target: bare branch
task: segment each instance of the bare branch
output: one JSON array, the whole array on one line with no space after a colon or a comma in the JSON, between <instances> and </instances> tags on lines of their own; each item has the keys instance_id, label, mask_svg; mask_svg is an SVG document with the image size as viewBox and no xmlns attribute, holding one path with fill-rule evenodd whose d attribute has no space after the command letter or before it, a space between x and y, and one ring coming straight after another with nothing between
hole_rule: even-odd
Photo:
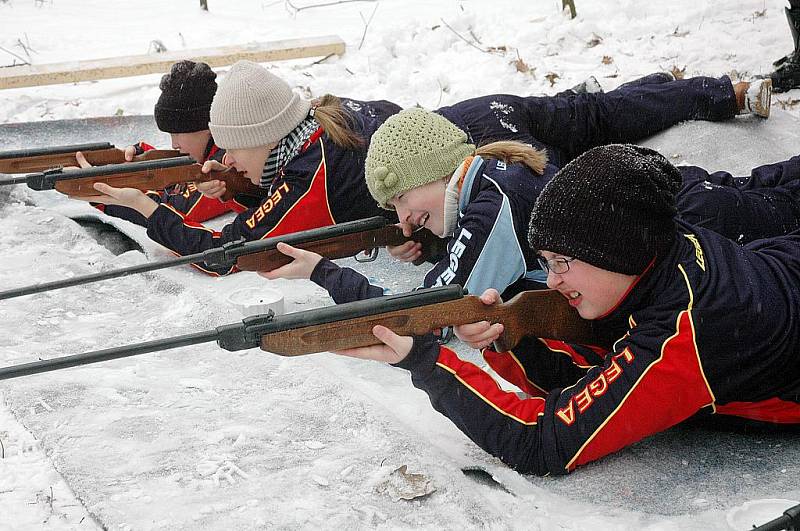
<instances>
[{"instance_id":1,"label":"bare branch","mask_svg":"<svg viewBox=\"0 0 800 531\"><path fill-rule=\"evenodd\" d=\"M322 58L311 63L308 65L310 66L323 63L325 61L331 57L336 55L335 53L331 53Z\"/></svg>"},{"instance_id":2,"label":"bare branch","mask_svg":"<svg viewBox=\"0 0 800 531\"><path fill-rule=\"evenodd\" d=\"M435 104L435 108L439 108L441 104L442 98L445 91L439 79L437 78L436 80L438 85L440 89L439 96L439 98L436 105Z\"/></svg>"},{"instance_id":3,"label":"bare branch","mask_svg":"<svg viewBox=\"0 0 800 531\"><path fill-rule=\"evenodd\" d=\"M325 7L342 4L356 2L378 2L378 0L338 0L336 1L318 4L314 4L303 6L298 7L292 4L291 0L285 0L286 5L287 5L293 9L295 14L300 11L307 9L315 8L320 7Z\"/></svg>"},{"instance_id":4,"label":"bare branch","mask_svg":"<svg viewBox=\"0 0 800 531\"><path fill-rule=\"evenodd\" d=\"M36 51L31 48L28 39L27 34L24 34L26 42L24 42L19 37L17 40L16 46L22 49L27 57L28 64L32 63L32 60L30 52L37 53Z\"/></svg>"},{"instance_id":5,"label":"bare branch","mask_svg":"<svg viewBox=\"0 0 800 531\"><path fill-rule=\"evenodd\" d=\"M30 63L20 56L13 52L1 46L0 45L0 50L4 51L5 52L22 61L22 65L29 65L32 63ZM13 65L16 66L18 65Z\"/></svg>"},{"instance_id":6,"label":"bare branch","mask_svg":"<svg viewBox=\"0 0 800 531\"><path fill-rule=\"evenodd\" d=\"M496 53L496 52L482 48L463 36L455 30L442 18L439 18L446 27L462 40L471 46L484 53Z\"/></svg>"},{"instance_id":7,"label":"bare branch","mask_svg":"<svg viewBox=\"0 0 800 531\"><path fill-rule=\"evenodd\" d=\"M371 22L380 4L376 3L375 7L372 12L372 13L367 21L365 21L365 25L361 40L357 49L360 50L364 42L369 25ZM364 16L359 13L361 16L363 22Z\"/></svg>"},{"instance_id":8,"label":"bare branch","mask_svg":"<svg viewBox=\"0 0 800 531\"><path fill-rule=\"evenodd\" d=\"M473 30L470 26L469 31L470 36L475 40L473 41L477 42L478 44L482 44L481 40L477 37L473 31Z\"/></svg>"}]
</instances>

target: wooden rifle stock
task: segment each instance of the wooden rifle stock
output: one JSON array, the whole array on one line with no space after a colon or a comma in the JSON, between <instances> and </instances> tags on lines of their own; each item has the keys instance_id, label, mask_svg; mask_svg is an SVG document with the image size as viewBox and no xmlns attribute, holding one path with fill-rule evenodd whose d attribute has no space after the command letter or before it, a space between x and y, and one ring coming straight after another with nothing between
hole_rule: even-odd
<instances>
[{"instance_id":1,"label":"wooden rifle stock","mask_svg":"<svg viewBox=\"0 0 800 531\"><path fill-rule=\"evenodd\" d=\"M195 163L190 166L162 170L156 169L127 172L100 178L93 178L57 181L54 188L60 192L71 196L94 197L103 195L93 188L94 183L102 182L117 188L135 188L143 191L164 189L173 185L192 182L206 182L212 180L224 181L226 185L226 191L220 199L225 202L232 199L239 194L243 194L261 197L265 196L265 190L255 185L241 173L231 168L224 171L211 171L207 173L201 173L202 164Z\"/></svg>"},{"instance_id":2,"label":"wooden rifle stock","mask_svg":"<svg viewBox=\"0 0 800 531\"><path fill-rule=\"evenodd\" d=\"M427 258L441 254L445 251L446 241L436 236L427 229L416 230L410 237L406 237L398 226L384 222L382 226L367 228L361 231L349 233L342 235L306 241L293 241L287 236L286 242L295 247L317 253L328 259L337 259L351 257L360 253L387 246L396 246L411 240L421 243L423 256L413 263L417 266ZM237 257L236 265L238 269L246 271L270 271L289 263L294 259L274 249L266 250Z\"/></svg>"},{"instance_id":3,"label":"wooden rifle stock","mask_svg":"<svg viewBox=\"0 0 800 531\"><path fill-rule=\"evenodd\" d=\"M226 182L226 192L221 200L230 200L238 194L264 196L266 191L254 185L242 174L232 169L202 173L202 164L196 163L191 157L184 156L165 159L100 166L70 171L44 172L38 180L42 186L28 185L35 189L46 189L48 179L53 181L52 187L65 195L85 197L97 197L103 194L94 189L94 183L104 183L117 188L131 187L144 191L164 189L176 184L191 182L204 182L212 180L220 180ZM36 179L40 174L34 174L30 179Z\"/></svg>"},{"instance_id":4,"label":"wooden rifle stock","mask_svg":"<svg viewBox=\"0 0 800 531\"><path fill-rule=\"evenodd\" d=\"M562 341L608 347L613 342L590 321L582 319L574 308L570 307L567 300L556 290L524 291L507 302L492 306L485 305L474 295L461 296L461 286L446 286L439 289L445 292L449 290L450 300L385 312L375 311L362 315L348 316L352 309L347 306L375 301L380 304L382 298L336 306L341 311L341 320L304 326L300 323L289 329L270 331L261 337L261 349L284 356L295 356L326 351L340 350L380 344L371 331L375 325L383 325L400 335L423 335L443 327L485 321L504 324L504 332L495 343L494 350L501 352L513 349L524 336L558 339ZM413 297L416 292L402 295ZM312 321L314 316L309 315L307 320Z\"/></svg>"},{"instance_id":5,"label":"wooden rifle stock","mask_svg":"<svg viewBox=\"0 0 800 531\"><path fill-rule=\"evenodd\" d=\"M81 151L88 162L94 166L125 163L124 152L109 143L91 143L47 148L6 151L0 152L0 173L21 173L42 172L50 169L68 166L77 166L76 153ZM150 150L134 157L133 162L141 161L156 160L180 156L180 152L176 150Z\"/></svg>"}]
</instances>

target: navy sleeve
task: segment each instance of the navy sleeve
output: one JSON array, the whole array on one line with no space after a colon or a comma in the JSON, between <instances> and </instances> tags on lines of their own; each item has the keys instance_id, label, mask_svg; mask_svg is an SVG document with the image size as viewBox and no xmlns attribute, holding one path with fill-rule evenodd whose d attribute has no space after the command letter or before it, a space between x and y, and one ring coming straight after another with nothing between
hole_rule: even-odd
<instances>
[{"instance_id":1,"label":"navy sleeve","mask_svg":"<svg viewBox=\"0 0 800 531\"><path fill-rule=\"evenodd\" d=\"M373 298L382 296L384 292L382 288L370 284L367 278L352 269L340 267L324 257L317 265L311 275L310 280L327 290L330 295L337 304Z\"/></svg>"},{"instance_id":2,"label":"navy sleeve","mask_svg":"<svg viewBox=\"0 0 800 531\"><path fill-rule=\"evenodd\" d=\"M726 172L710 173L696 166L679 166L684 182L676 198L677 206L681 218L690 224L712 230L742 245L758 239L784 235L800 228L800 155L786 161L760 166L752 170L749 176L736 177Z\"/></svg>"},{"instance_id":3,"label":"navy sleeve","mask_svg":"<svg viewBox=\"0 0 800 531\"><path fill-rule=\"evenodd\" d=\"M147 227L147 219L140 213L136 210L128 207L117 205L107 205L99 203L91 203L91 205L107 215L113 217L126 220L143 227ZM162 203L162 197L160 193L152 190L144 192L148 197L157 203Z\"/></svg>"}]
</instances>

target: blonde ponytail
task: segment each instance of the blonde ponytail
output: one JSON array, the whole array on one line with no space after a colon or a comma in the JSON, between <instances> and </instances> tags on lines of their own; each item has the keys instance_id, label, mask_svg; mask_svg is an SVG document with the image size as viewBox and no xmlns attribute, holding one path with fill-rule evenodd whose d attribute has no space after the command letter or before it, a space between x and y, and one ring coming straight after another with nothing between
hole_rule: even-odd
<instances>
[{"instance_id":1,"label":"blonde ponytail","mask_svg":"<svg viewBox=\"0 0 800 531\"><path fill-rule=\"evenodd\" d=\"M314 109L313 118L321 125L325 132L335 144L345 149L363 149L366 144L363 138L353 130L351 124L352 119L348 113L343 109L340 98L326 93L322 98L313 101Z\"/></svg>"},{"instance_id":2,"label":"blonde ponytail","mask_svg":"<svg viewBox=\"0 0 800 531\"><path fill-rule=\"evenodd\" d=\"M543 174L548 157L546 152L535 148L527 144L516 141L497 141L477 148L475 154L485 158L490 158L503 161L507 163L520 163L526 166L535 173L539 174Z\"/></svg>"}]
</instances>

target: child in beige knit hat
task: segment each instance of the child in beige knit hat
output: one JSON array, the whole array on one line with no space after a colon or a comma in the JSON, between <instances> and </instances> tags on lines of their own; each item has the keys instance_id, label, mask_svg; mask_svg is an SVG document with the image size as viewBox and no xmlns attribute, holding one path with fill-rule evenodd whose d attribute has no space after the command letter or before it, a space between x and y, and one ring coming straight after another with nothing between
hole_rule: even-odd
<instances>
[{"instance_id":1,"label":"child in beige knit hat","mask_svg":"<svg viewBox=\"0 0 800 531\"><path fill-rule=\"evenodd\" d=\"M288 84L258 64L239 60L220 82L211 106L209 128L219 146L227 150L223 162L207 161L201 169L205 172L233 167L263 190L260 203L242 212L231 222L218 231L187 220L181 212L160 206L136 189L104 187L101 202L132 207L143 216L150 238L180 255L196 254L242 239L251 241L385 214L370 196L364 177L364 162L370 137L383 121L400 110L396 104L383 101L359 101L327 95L316 101L309 101L296 94ZM196 186L207 196L218 199L226 192L222 181L209 181ZM237 271L233 263L194 264L212 274L222 275Z\"/></svg>"},{"instance_id":2,"label":"child in beige knit hat","mask_svg":"<svg viewBox=\"0 0 800 531\"><path fill-rule=\"evenodd\" d=\"M329 96L317 102L312 112L312 102L304 99L292 90L286 82L259 65L250 61L242 60L234 64L217 91L211 106L209 128L218 144L226 150L225 164L242 172L255 184L263 184L264 168L269 157L283 139L300 127L305 126L306 140L309 132L322 126L327 134L335 136L344 149L364 147L364 141L350 129L346 116L341 112L339 99ZM213 197L219 197L225 192L224 183L217 181L200 184L201 191ZM212 169L223 169L214 164Z\"/></svg>"}]
</instances>

